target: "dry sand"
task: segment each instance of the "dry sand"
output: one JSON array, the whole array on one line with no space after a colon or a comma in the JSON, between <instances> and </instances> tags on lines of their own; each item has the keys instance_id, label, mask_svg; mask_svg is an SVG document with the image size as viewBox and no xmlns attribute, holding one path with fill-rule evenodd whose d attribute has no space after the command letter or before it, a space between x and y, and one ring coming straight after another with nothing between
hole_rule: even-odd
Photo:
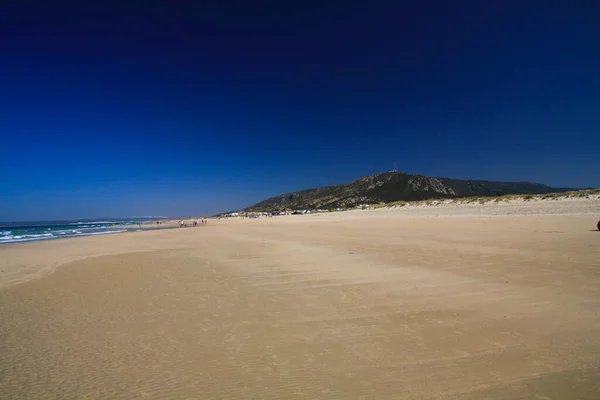
<instances>
[{"instance_id":1,"label":"dry sand","mask_svg":"<svg viewBox=\"0 0 600 400\"><path fill-rule=\"evenodd\" d=\"M564 211L558 203L541 203L536 206L437 208L430 210L380 210L254 220L210 221L207 226L163 231L150 231L2 246L0 251L0 397L13 399L68 398L336 399L600 399L600 232L594 230L600 215L600 200L573 202Z\"/></svg>"}]
</instances>

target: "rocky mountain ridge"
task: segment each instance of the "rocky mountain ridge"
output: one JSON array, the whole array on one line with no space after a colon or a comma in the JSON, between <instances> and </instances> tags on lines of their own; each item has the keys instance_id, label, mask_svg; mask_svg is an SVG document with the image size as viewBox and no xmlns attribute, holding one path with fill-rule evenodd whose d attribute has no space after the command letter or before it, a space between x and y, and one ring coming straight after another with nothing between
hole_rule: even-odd
<instances>
[{"instance_id":1,"label":"rocky mountain ridge","mask_svg":"<svg viewBox=\"0 0 600 400\"><path fill-rule=\"evenodd\" d=\"M386 203L403 200L408 201L434 199L471 197L475 196L490 197L500 196L508 194L541 194L555 192L564 192L573 189L561 188L554 188L543 184L527 182L502 182L479 180L463 180L447 178L440 178L397 172L389 172L366 176L347 184L316 188L287 193L270 198L245 209L245 211L276 211L306 209L317 209L350 208L362 204L369 204Z\"/></svg>"}]
</instances>

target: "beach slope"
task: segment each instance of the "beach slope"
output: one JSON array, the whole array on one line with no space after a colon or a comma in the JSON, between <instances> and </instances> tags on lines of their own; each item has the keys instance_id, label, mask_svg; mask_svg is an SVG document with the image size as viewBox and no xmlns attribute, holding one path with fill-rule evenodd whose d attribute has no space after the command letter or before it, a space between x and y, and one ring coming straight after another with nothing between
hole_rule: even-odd
<instances>
[{"instance_id":1,"label":"beach slope","mask_svg":"<svg viewBox=\"0 0 600 400\"><path fill-rule=\"evenodd\" d=\"M587 212L559 213L539 212L534 215L476 211L437 209L438 217L420 211L383 210L254 220L212 221L205 227L134 233L0 247L0 398L245 398L300 399L365 398L388 399L599 399L600 389L600 232L594 231L597 216Z\"/></svg>"}]
</instances>

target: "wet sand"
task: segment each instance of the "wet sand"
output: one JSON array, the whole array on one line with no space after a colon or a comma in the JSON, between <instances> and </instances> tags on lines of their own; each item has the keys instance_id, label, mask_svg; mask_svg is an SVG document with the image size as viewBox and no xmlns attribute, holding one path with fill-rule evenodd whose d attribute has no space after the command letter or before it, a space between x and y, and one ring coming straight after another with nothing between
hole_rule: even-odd
<instances>
[{"instance_id":1,"label":"wet sand","mask_svg":"<svg viewBox=\"0 0 600 400\"><path fill-rule=\"evenodd\" d=\"M193 398L238 399L242 398L303 399L596 399L600 398L600 232L593 230L600 216L574 206L572 214L504 215L495 212L438 209L437 216L421 211L382 210L254 220L210 221L207 226L163 231L137 232L0 247L0 398Z\"/></svg>"}]
</instances>

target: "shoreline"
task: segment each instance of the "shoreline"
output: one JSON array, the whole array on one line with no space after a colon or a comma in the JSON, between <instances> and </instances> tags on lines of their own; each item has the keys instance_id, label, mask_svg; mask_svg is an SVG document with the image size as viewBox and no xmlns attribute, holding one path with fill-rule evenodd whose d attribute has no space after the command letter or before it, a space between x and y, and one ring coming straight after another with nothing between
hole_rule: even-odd
<instances>
[{"instance_id":1,"label":"shoreline","mask_svg":"<svg viewBox=\"0 0 600 400\"><path fill-rule=\"evenodd\" d=\"M303 225L315 223L339 223L364 219L430 220L461 219L503 219L531 217L589 217L590 231L597 231L596 226L600 216L600 199L569 199L565 201L547 200L506 204L422 205L412 207L361 209L328 213L277 216L273 218L246 219L242 218L210 219L208 225L195 227L179 228L176 220L168 220L162 228L148 226L144 229L129 225L130 230L112 234L83 236L12 243L0 244L0 289L23 283L46 276L61 266L70 262L100 255L119 254L131 251L146 251L152 245L144 240L162 236L161 232L176 234L162 247L169 246L179 247L176 242L178 238L184 239L187 232L201 228L234 229L239 226L261 224L276 225L280 224ZM41 261L27 261L39 250L50 251L55 250L64 252L65 255L47 262ZM68 254L79 244L84 246L104 247L104 251L87 255L85 248L74 252L74 257ZM12 257L18 257L27 268L22 272L12 264ZM110 251L111 247L118 248L127 237L130 246L125 246L126 251ZM14 249L18 249L16 256L12 255ZM190 224L193 219L186 219Z\"/></svg>"},{"instance_id":2,"label":"shoreline","mask_svg":"<svg viewBox=\"0 0 600 400\"><path fill-rule=\"evenodd\" d=\"M173 229L176 226L144 226L140 227L136 225L121 225L112 227L94 228L96 231L91 232L61 235L55 236L50 233L45 233L25 235L22 237L18 235L10 239L0 241L0 247L11 245L16 245L28 243L42 242L60 240L64 240L81 238L99 236L111 235L123 233L144 231L163 230ZM6 227L6 232L16 228L14 227ZM73 228L73 231L78 230L78 228Z\"/></svg>"}]
</instances>

